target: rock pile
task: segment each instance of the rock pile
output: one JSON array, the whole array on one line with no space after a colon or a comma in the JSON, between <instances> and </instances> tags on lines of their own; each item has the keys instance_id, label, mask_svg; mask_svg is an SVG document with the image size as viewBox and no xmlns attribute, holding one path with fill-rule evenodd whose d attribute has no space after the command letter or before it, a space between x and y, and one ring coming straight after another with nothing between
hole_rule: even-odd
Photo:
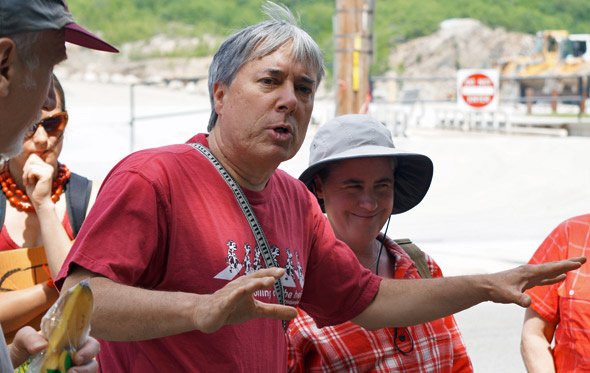
<instances>
[{"instance_id":1,"label":"rock pile","mask_svg":"<svg viewBox=\"0 0 590 373\"><path fill-rule=\"evenodd\" d=\"M489 28L476 19L449 19L441 23L438 31L428 36L414 39L401 45L391 52L389 63L391 69L385 76L389 78L410 78L402 84L389 84L377 86L377 95L387 95L388 100L400 99L392 96L418 89L420 100L444 100L455 94L456 86L456 73L458 69L478 68L497 68L506 60L519 56L532 54L534 46L534 36L528 34L509 32L502 28Z\"/></svg>"}]
</instances>

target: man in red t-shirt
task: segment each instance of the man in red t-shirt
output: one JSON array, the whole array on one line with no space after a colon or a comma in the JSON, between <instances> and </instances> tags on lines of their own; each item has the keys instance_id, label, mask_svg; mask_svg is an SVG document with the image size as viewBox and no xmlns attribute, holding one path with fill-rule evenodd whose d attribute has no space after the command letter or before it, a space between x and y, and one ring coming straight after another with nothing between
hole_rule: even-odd
<instances>
[{"instance_id":1,"label":"man in red t-shirt","mask_svg":"<svg viewBox=\"0 0 590 373\"><path fill-rule=\"evenodd\" d=\"M210 66L209 86L212 110L208 133L191 138L205 154L185 144L140 151L125 158L109 174L55 283L66 288L89 276L95 296L92 333L103 340L98 362L104 372L189 371L244 371L283 372L287 366L286 336L280 321L295 318L297 304L321 326L352 320L368 328L408 325L442 317L487 300L526 306L530 301L521 291L540 283L559 281L561 273L579 267L584 258L536 266L525 266L497 274L411 281L383 280L362 267L350 250L337 240L314 197L301 182L277 169L280 163L294 156L302 144L312 112L315 93L324 73L321 50L308 34L295 25L294 18L287 9L269 2L266 11L273 19L240 30L221 45ZM229 184L240 186L245 197L238 202ZM259 230L249 226L258 221L269 245L263 244ZM253 213L243 213L247 200ZM276 304L282 293L285 305Z\"/></svg>"}]
</instances>

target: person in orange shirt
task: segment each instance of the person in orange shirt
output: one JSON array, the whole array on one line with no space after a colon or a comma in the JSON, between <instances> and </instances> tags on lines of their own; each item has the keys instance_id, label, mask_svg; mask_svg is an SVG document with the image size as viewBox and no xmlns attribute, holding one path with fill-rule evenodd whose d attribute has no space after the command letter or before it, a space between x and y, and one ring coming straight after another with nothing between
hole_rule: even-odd
<instances>
[{"instance_id":1,"label":"person in orange shirt","mask_svg":"<svg viewBox=\"0 0 590 373\"><path fill-rule=\"evenodd\" d=\"M586 266L582 266L576 270L568 273L565 281L548 286L529 289L527 293L533 300L532 305L526 310L521 337L521 352L525 366L529 372L590 372L590 269ZM533 264L577 256L585 256L590 254L590 214L570 218L556 227L543 242L531 258L530 263Z\"/></svg>"}]
</instances>

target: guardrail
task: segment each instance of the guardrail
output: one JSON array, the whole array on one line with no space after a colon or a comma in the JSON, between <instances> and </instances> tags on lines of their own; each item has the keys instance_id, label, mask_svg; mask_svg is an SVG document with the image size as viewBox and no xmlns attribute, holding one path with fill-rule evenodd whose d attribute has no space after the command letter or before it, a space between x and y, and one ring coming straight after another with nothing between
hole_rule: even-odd
<instances>
[{"instance_id":1,"label":"guardrail","mask_svg":"<svg viewBox=\"0 0 590 373\"><path fill-rule=\"evenodd\" d=\"M135 123L138 121L158 119L179 116L183 116L202 113L210 111L210 108L199 109L147 115L140 116L136 114L136 88L139 86L146 86L169 85L176 83L183 85L191 83L196 84L203 80L207 80L207 76L199 76L201 77L185 78L168 78L157 81L144 81L136 83L132 83L130 86L130 118L129 122L130 134L130 151L134 151L135 143Z\"/></svg>"},{"instance_id":2,"label":"guardrail","mask_svg":"<svg viewBox=\"0 0 590 373\"><path fill-rule=\"evenodd\" d=\"M560 136L573 135L590 136L590 125L585 117L585 110L588 103L589 76L569 76L568 79L573 79L578 82L576 92L558 95L554 90L548 94L534 95L532 90L523 90L519 83L525 80L564 78L552 76L529 78L501 78L499 108L494 111L475 110L471 111L458 110L456 99L456 77L383 77L371 76L372 88L379 82L382 86L377 89L370 106L370 112L389 126L394 135L403 136L409 128L430 127L467 131L482 131L504 133L528 133ZM387 95L387 85L384 89L384 83L395 85L393 97ZM442 87L440 91L451 92L445 95L432 93L432 87Z\"/></svg>"}]
</instances>

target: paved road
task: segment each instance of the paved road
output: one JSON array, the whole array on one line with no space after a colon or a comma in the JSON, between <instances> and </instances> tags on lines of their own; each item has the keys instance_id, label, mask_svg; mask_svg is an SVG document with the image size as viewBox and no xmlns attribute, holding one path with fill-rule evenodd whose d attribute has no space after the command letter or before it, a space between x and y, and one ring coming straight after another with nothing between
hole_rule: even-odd
<instances>
[{"instance_id":1,"label":"paved road","mask_svg":"<svg viewBox=\"0 0 590 373\"><path fill-rule=\"evenodd\" d=\"M511 373L526 372L520 356L519 348L520 338L520 330L525 310L515 305L505 305L490 303L484 303L456 315L456 319L462 333L464 342L471 357L475 372L482 373L493 373L502 372Z\"/></svg>"}]
</instances>

